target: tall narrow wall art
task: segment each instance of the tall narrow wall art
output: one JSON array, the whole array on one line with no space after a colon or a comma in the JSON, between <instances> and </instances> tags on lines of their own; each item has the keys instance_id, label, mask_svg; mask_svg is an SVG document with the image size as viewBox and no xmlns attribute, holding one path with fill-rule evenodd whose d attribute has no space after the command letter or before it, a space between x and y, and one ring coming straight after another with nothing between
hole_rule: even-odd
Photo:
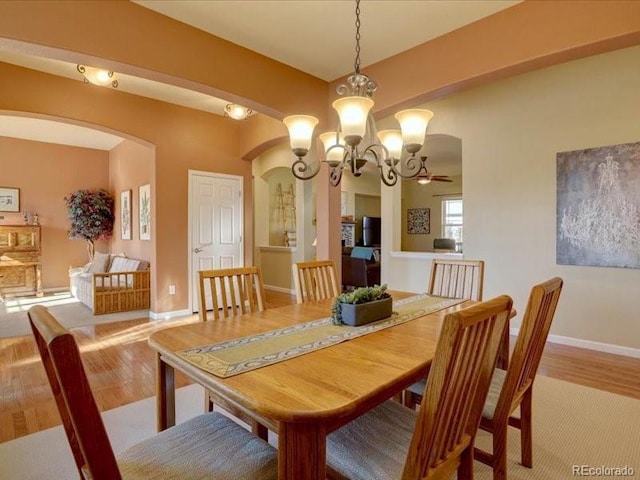
<instances>
[{"instance_id":1,"label":"tall narrow wall art","mask_svg":"<svg viewBox=\"0 0 640 480\"><path fill-rule=\"evenodd\" d=\"M150 186L149 184L139 187L139 232L140 240L151 240L151 209Z\"/></svg>"}]
</instances>

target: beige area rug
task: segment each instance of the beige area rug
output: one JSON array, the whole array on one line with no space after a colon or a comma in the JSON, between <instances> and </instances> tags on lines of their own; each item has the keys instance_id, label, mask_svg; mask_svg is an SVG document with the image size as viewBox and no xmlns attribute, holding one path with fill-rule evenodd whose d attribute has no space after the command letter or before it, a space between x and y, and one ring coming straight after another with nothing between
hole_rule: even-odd
<instances>
[{"instance_id":1,"label":"beige area rug","mask_svg":"<svg viewBox=\"0 0 640 480\"><path fill-rule=\"evenodd\" d=\"M102 315L93 315L91 310L71 295L69 291L50 293L42 297L25 297L11 298L0 302L0 338L28 335L32 335L28 321L27 312L32 305L41 305L47 307L50 311L65 327L70 328L143 318L148 318L150 310L143 310Z\"/></svg>"},{"instance_id":2,"label":"beige area rug","mask_svg":"<svg viewBox=\"0 0 640 480\"><path fill-rule=\"evenodd\" d=\"M575 478L574 467L585 466L597 469L623 467L632 468L634 473L626 478L640 478L640 401L626 397L539 376L536 381L534 396L534 469L526 469L519 464L519 438L515 429L510 429L509 442L508 475L510 480L550 480ZM77 479L72 458L61 426L8 442L0 444L0 480ZM155 399L150 398L103 413L103 417L115 451L119 452L155 433ZM202 412L203 389L193 385L178 390L176 403L178 423ZM491 480L491 469L475 462L476 480ZM478 444L485 444L489 437L481 434ZM598 478L614 478L614 475L599 475ZM269 442L277 444L273 436Z\"/></svg>"}]
</instances>

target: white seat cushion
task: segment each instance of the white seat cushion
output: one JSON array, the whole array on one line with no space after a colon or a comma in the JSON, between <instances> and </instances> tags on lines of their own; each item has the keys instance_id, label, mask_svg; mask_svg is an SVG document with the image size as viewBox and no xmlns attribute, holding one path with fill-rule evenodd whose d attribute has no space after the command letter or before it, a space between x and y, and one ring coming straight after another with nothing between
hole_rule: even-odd
<instances>
[{"instance_id":1,"label":"white seat cushion","mask_svg":"<svg viewBox=\"0 0 640 480\"><path fill-rule=\"evenodd\" d=\"M99 252L95 252L92 261L91 261L87 270L88 273L102 273L106 272L109 264L110 256L109 254Z\"/></svg>"},{"instance_id":2,"label":"white seat cushion","mask_svg":"<svg viewBox=\"0 0 640 480\"><path fill-rule=\"evenodd\" d=\"M137 271L140 264L140 260L132 259L120 256L114 256L109 269L110 273L118 272L122 272Z\"/></svg>"},{"instance_id":3,"label":"white seat cushion","mask_svg":"<svg viewBox=\"0 0 640 480\"><path fill-rule=\"evenodd\" d=\"M124 480L205 480L266 480L277 479L277 453L276 449L220 413L207 413L180 424L136 445L117 456L118 464Z\"/></svg>"}]
</instances>

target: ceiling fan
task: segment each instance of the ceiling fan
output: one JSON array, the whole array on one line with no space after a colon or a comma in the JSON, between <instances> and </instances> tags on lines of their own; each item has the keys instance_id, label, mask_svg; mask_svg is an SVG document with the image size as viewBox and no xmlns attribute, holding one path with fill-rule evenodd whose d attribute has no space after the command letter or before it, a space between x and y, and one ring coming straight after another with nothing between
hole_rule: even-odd
<instances>
[{"instance_id":1,"label":"ceiling fan","mask_svg":"<svg viewBox=\"0 0 640 480\"><path fill-rule=\"evenodd\" d=\"M422 163L422 167L423 173L421 173L415 177L418 184L424 185L429 183L433 181L442 182L452 182L454 181L447 176L443 175L434 175L427 170L426 165L427 156L422 156L421 159Z\"/></svg>"}]
</instances>

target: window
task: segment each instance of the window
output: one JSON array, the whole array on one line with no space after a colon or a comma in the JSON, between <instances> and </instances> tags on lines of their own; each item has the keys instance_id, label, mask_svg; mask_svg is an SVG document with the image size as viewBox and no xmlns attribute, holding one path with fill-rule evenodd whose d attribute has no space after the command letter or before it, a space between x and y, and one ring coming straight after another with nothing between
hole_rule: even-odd
<instances>
[{"instance_id":1,"label":"window","mask_svg":"<svg viewBox=\"0 0 640 480\"><path fill-rule=\"evenodd\" d=\"M457 251L462 251L463 233L463 199L447 199L442 201L442 234L443 238L452 238L456 240Z\"/></svg>"}]
</instances>

